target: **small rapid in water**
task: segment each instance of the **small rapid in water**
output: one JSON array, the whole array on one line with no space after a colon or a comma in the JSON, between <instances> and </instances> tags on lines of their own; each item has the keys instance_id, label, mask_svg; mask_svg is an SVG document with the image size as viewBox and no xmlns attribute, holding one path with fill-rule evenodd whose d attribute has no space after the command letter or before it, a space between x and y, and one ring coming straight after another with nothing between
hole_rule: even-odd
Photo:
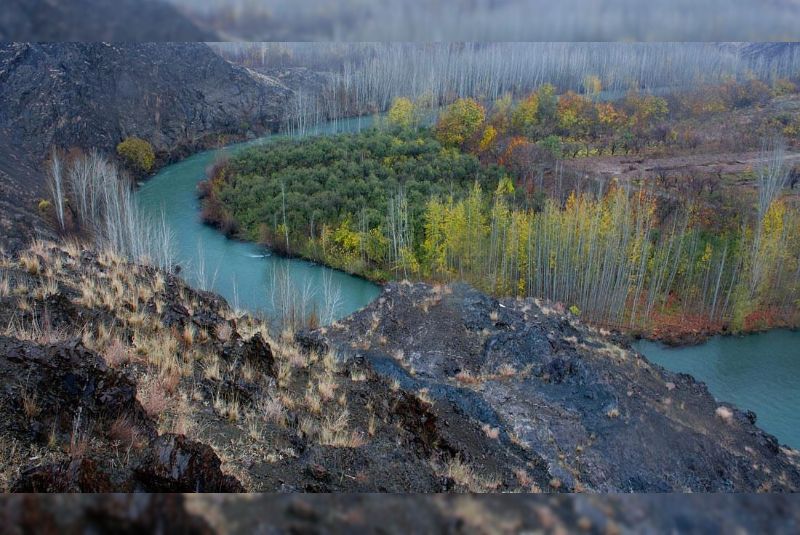
<instances>
[{"instance_id":1,"label":"small rapid in water","mask_svg":"<svg viewBox=\"0 0 800 535\"><path fill-rule=\"evenodd\" d=\"M323 322L346 316L370 303L381 292L378 286L366 280L304 260L281 257L256 244L229 239L216 229L204 224L200 217L200 201L197 195L197 184L205 178L206 169L221 155L232 155L247 147L264 144L288 136L273 134L251 141L199 153L164 168L140 187L136 194L140 206L147 215L160 220L162 212L174 235L176 262L182 267L181 276L194 286L221 294L234 307L275 318L285 300L279 288L291 287L308 301L305 312L315 311ZM362 117L324 123L305 134L314 135L355 132L373 125L374 117ZM299 308L301 303L292 303Z\"/></svg>"}]
</instances>

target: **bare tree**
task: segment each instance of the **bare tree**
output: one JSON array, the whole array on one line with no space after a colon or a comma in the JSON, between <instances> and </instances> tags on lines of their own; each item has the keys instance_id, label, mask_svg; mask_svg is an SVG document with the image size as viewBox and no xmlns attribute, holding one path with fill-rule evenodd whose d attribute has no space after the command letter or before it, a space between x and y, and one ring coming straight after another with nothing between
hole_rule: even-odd
<instances>
[{"instance_id":1,"label":"bare tree","mask_svg":"<svg viewBox=\"0 0 800 535\"><path fill-rule=\"evenodd\" d=\"M771 205L780 195L783 189L788 185L790 177L790 168L786 165L785 148L785 141L781 138L775 138L763 143L759 159L759 165L757 171L757 176L759 197L758 214L761 220Z\"/></svg>"},{"instance_id":2,"label":"bare tree","mask_svg":"<svg viewBox=\"0 0 800 535\"><path fill-rule=\"evenodd\" d=\"M135 199L130 182L115 165L95 152L88 155L78 156L66 171L57 155L52 159L50 171L54 195L64 199L66 190L70 192L82 232L100 248L107 248L130 260L149 263L170 271L173 264L173 235L163 214L159 220L153 220L145 216ZM68 189L62 180L65 175L68 181ZM59 223L63 226L63 212ZM61 206L65 204L62 199Z\"/></svg>"},{"instance_id":3,"label":"bare tree","mask_svg":"<svg viewBox=\"0 0 800 535\"><path fill-rule=\"evenodd\" d=\"M64 210L65 202L63 182L63 172L61 159L56 150L52 151L49 179L49 185L54 208L55 208L56 217L61 230L65 229L65 217Z\"/></svg>"}]
</instances>

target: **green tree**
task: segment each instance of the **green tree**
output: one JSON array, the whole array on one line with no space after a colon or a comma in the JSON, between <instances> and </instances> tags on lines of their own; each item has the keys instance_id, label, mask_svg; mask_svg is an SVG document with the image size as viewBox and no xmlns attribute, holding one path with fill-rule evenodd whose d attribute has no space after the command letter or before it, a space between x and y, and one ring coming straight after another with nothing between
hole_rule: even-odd
<instances>
[{"instance_id":1,"label":"green tree","mask_svg":"<svg viewBox=\"0 0 800 535\"><path fill-rule=\"evenodd\" d=\"M514 110L511 121L513 129L517 132L527 135L531 135L531 128L538 123L539 117L539 98L538 93L534 92L520 102Z\"/></svg>"},{"instance_id":2,"label":"green tree","mask_svg":"<svg viewBox=\"0 0 800 535\"><path fill-rule=\"evenodd\" d=\"M555 124L556 118L558 99L555 92L555 87L550 84L544 84L538 88L536 93L538 100L538 117L539 123L543 125L547 128L551 128Z\"/></svg>"}]
</instances>

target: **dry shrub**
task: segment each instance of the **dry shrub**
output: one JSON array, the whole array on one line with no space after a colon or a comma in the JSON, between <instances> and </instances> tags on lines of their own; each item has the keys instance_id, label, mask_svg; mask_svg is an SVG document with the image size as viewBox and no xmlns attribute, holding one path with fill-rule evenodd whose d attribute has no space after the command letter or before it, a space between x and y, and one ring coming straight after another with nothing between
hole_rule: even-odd
<instances>
[{"instance_id":1,"label":"dry shrub","mask_svg":"<svg viewBox=\"0 0 800 535\"><path fill-rule=\"evenodd\" d=\"M230 338L232 334L233 330L229 323L225 322L217 326L215 330L217 339L226 343Z\"/></svg>"},{"instance_id":2,"label":"dry shrub","mask_svg":"<svg viewBox=\"0 0 800 535\"><path fill-rule=\"evenodd\" d=\"M147 415L152 418L157 419L166 411L170 404L170 400L166 392L157 377L149 376L140 381L137 391L137 398Z\"/></svg>"},{"instance_id":3,"label":"dry shrub","mask_svg":"<svg viewBox=\"0 0 800 535\"><path fill-rule=\"evenodd\" d=\"M103 355L108 366L112 368L116 368L130 362L131 358L131 354L128 347L118 338L113 338L103 353Z\"/></svg>"},{"instance_id":4,"label":"dry shrub","mask_svg":"<svg viewBox=\"0 0 800 535\"><path fill-rule=\"evenodd\" d=\"M120 416L111 423L109 429L108 436L112 441L116 441L126 447L139 447L143 439L135 423L127 416Z\"/></svg>"},{"instance_id":5,"label":"dry shrub","mask_svg":"<svg viewBox=\"0 0 800 535\"><path fill-rule=\"evenodd\" d=\"M285 418L284 407L280 400L270 397L260 401L259 405L259 409L265 420L281 426L285 424Z\"/></svg>"}]
</instances>

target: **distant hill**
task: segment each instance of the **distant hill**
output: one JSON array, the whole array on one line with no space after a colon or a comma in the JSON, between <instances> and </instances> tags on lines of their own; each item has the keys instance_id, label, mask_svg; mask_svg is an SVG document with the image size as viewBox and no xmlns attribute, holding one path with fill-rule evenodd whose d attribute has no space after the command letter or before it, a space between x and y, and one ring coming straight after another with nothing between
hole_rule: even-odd
<instances>
[{"instance_id":1,"label":"distant hill","mask_svg":"<svg viewBox=\"0 0 800 535\"><path fill-rule=\"evenodd\" d=\"M212 32L202 29L183 15L180 11L170 4L159 0L6 0L0 14L0 41L180 41L213 41L216 37Z\"/></svg>"}]
</instances>

